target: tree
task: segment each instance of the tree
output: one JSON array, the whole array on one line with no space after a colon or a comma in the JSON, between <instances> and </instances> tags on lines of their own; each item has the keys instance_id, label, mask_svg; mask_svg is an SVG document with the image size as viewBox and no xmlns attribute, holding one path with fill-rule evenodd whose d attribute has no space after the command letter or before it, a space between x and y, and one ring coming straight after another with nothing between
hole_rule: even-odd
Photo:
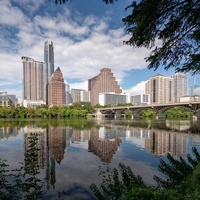
<instances>
[{"instance_id":1,"label":"tree","mask_svg":"<svg viewBox=\"0 0 200 200\"><path fill-rule=\"evenodd\" d=\"M161 66L167 69L174 67L176 72L190 72L193 74L200 73L200 4L200 0L156 0L158 1L150 0L141 0L138 4L134 1L127 9L132 9L132 13L123 19L126 30L131 36L129 40L124 43L133 46L134 48L139 47L145 47L149 49L154 48L145 60L149 63L148 68L156 69Z\"/></svg>"},{"instance_id":2,"label":"tree","mask_svg":"<svg viewBox=\"0 0 200 200\"><path fill-rule=\"evenodd\" d=\"M200 186L200 155L195 147L192 150L193 156L187 154L187 160L185 160L181 157L178 159L174 159L169 153L167 157L168 161L161 159L158 168L163 174L168 176L164 179L154 175L154 178L157 184L156 186L152 186L145 183L141 176L135 175L129 166L126 166L122 163L119 164L118 168L113 168L107 167L107 169L99 168L99 173L102 177L102 181L100 185L91 184L90 188L97 199L101 200L106 199L114 199L112 200L121 199L142 199L163 199L174 200L199 199L200 191L199 184Z\"/></svg>"}]
</instances>

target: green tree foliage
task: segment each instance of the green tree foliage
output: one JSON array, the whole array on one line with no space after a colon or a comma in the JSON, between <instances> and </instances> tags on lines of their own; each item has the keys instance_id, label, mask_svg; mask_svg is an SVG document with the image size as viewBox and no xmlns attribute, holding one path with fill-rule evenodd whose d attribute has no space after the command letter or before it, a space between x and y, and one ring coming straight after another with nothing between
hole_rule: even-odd
<instances>
[{"instance_id":1,"label":"green tree foliage","mask_svg":"<svg viewBox=\"0 0 200 200\"><path fill-rule=\"evenodd\" d=\"M80 103L76 103L71 106L57 106L49 107L49 108L46 106L40 106L36 108L15 107L0 107L0 118L19 118L23 119L28 118L69 118L73 117L82 118L86 118L87 114L90 113L94 113L95 111L95 109L89 104L81 105Z\"/></svg>"},{"instance_id":2,"label":"green tree foliage","mask_svg":"<svg viewBox=\"0 0 200 200\"><path fill-rule=\"evenodd\" d=\"M167 157L169 163L165 162L162 158L158 167L158 168L162 173L168 176L168 177L166 180L156 176L154 176L154 178L158 184L158 186L167 189L173 189L180 186L182 183L184 181L191 175L197 166L200 162L200 154L198 153L196 148L193 148L193 154L194 158L193 158L189 155L187 155L187 158L188 162L186 162L181 156L179 160L174 159L168 152Z\"/></svg>"},{"instance_id":3,"label":"green tree foliage","mask_svg":"<svg viewBox=\"0 0 200 200\"><path fill-rule=\"evenodd\" d=\"M28 145L26 151L24 155L25 156L24 163L21 163L21 167L19 169L11 170L8 169L9 165L8 164L7 165L5 160L0 159L0 198L6 200L16 200L20 199L29 200L42 199L42 190L44 186L44 184L42 180L41 180L37 177L39 173L38 157L38 153L39 149L37 148L38 138L39 135L36 133L31 133L27 140Z\"/></svg>"},{"instance_id":4,"label":"green tree foliage","mask_svg":"<svg viewBox=\"0 0 200 200\"><path fill-rule=\"evenodd\" d=\"M154 111L150 109L145 109L147 110L142 110L140 113L140 118L143 119L155 119L155 115L156 116Z\"/></svg>"},{"instance_id":5,"label":"green tree foliage","mask_svg":"<svg viewBox=\"0 0 200 200\"><path fill-rule=\"evenodd\" d=\"M127 109L124 111L125 116L129 118L131 118L132 114L131 110Z\"/></svg>"},{"instance_id":6,"label":"green tree foliage","mask_svg":"<svg viewBox=\"0 0 200 200\"><path fill-rule=\"evenodd\" d=\"M154 175L154 178L157 184L156 186L149 185L143 181L142 177L134 174L130 168L121 163L119 164L118 168L109 168L108 166L106 170L100 168L100 173L99 173L102 177L102 182L98 188L95 184L91 184L91 189L94 194L97 198L101 200L106 199L111 199L115 200L120 199L136 199L141 200L152 199L163 200L161 199L176 200L199 199L200 189L199 184L200 186L200 154L198 153L196 148L193 148L193 157L189 155L187 157L187 161L181 157L178 159L174 159L169 153L167 156L167 162L161 159L158 168L168 178L164 179Z\"/></svg>"},{"instance_id":7,"label":"green tree foliage","mask_svg":"<svg viewBox=\"0 0 200 200\"><path fill-rule=\"evenodd\" d=\"M191 118L192 114L192 112L186 108L180 107L176 107L171 109L170 109L165 112L165 117L168 119L178 119L182 118L186 119Z\"/></svg>"},{"instance_id":8,"label":"green tree foliage","mask_svg":"<svg viewBox=\"0 0 200 200\"><path fill-rule=\"evenodd\" d=\"M152 68L156 70L159 66L164 66L166 70L171 67L174 67L176 71L184 72L199 73L200 69L200 0L195 0L142 0L138 3L135 1L127 8L132 10L131 14L124 18L123 21L127 31L131 36L129 40L124 43L136 47L145 47L152 50L150 55L145 59L149 63L148 68Z\"/></svg>"}]
</instances>

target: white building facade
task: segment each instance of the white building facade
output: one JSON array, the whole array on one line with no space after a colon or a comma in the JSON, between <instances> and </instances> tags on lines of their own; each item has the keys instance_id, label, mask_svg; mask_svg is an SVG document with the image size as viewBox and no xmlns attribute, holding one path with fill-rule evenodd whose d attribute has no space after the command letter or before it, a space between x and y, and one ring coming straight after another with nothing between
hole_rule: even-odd
<instances>
[{"instance_id":1,"label":"white building facade","mask_svg":"<svg viewBox=\"0 0 200 200\"><path fill-rule=\"evenodd\" d=\"M127 103L127 95L123 94L118 94L114 93L110 92L112 93L100 93L99 96L99 104L102 106L109 105L109 104L113 106L116 106L117 104L121 104L125 103L123 104Z\"/></svg>"}]
</instances>

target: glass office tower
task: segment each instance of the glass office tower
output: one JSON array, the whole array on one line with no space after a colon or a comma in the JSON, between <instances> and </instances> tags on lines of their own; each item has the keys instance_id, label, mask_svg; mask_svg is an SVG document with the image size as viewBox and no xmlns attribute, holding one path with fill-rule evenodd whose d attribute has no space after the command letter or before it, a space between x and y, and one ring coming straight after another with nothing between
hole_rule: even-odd
<instances>
[{"instance_id":1,"label":"glass office tower","mask_svg":"<svg viewBox=\"0 0 200 200\"><path fill-rule=\"evenodd\" d=\"M53 42L51 41L46 41L44 45L44 62L46 63L47 75L47 82L49 78L53 73L54 71L54 51Z\"/></svg>"},{"instance_id":2,"label":"glass office tower","mask_svg":"<svg viewBox=\"0 0 200 200\"><path fill-rule=\"evenodd\" d=\"M46 99L48 102L48 84L50 76L53 74L54 70L54 49L53 42L51 41L46 41L44 45L44 61L46 65L46 84L47 82L46 89Z\"/></svg>"}]
</instances>

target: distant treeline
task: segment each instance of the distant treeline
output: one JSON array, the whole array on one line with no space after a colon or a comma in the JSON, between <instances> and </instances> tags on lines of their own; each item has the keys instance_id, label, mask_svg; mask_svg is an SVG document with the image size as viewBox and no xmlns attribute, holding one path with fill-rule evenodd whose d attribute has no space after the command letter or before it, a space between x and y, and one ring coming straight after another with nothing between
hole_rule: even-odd
<instances>
[{"instance_id":1,"label":"distant treeline","mask_svg":"<svg viewBox=\"0 0 200 200\"><path fill-rule=\"evenodd\" d=\"M21 106L17 107L1 107L0 110L0 118L20 118L24 119L29 118L86 118L89 114L94 113L96 112L95 108L107 107L111 107L111 105L102 106L98 105L94 106L94 107L90 104L81 105L80 103L74 103L73 105L67 106L58 106L48 107L47 105L43 105L35 108L26 108ZM175 108L170 109L165 112L165 118L168 119L187 119L191 118L192 114L192 112L186 108L179 107L175 107ZM146 118L151 119L155 119L156 115L154 111L150 109L145 110L141 111L140 116L141 120ZM127 117L131 117L132 114L130 110L125 110L124 113ZM117 106L131 106L126 104L124 105L121 104Z\"/></svg>"},{"instance_id":2,"label":"distant treeline","mask_svg":"<svg viewBox=\"0 0 200 200\"><path fill-rule=\"evenodd\" d=\"M95 109L89 104L82 105L78 103L76 103L70 106L57 106L49 107L45 105L34 108L27 108L19 106L20 107L1 107L0 110L0 118L84 118L88 115L87 114L95 112Z\"/></svg>"}]
</instances>

